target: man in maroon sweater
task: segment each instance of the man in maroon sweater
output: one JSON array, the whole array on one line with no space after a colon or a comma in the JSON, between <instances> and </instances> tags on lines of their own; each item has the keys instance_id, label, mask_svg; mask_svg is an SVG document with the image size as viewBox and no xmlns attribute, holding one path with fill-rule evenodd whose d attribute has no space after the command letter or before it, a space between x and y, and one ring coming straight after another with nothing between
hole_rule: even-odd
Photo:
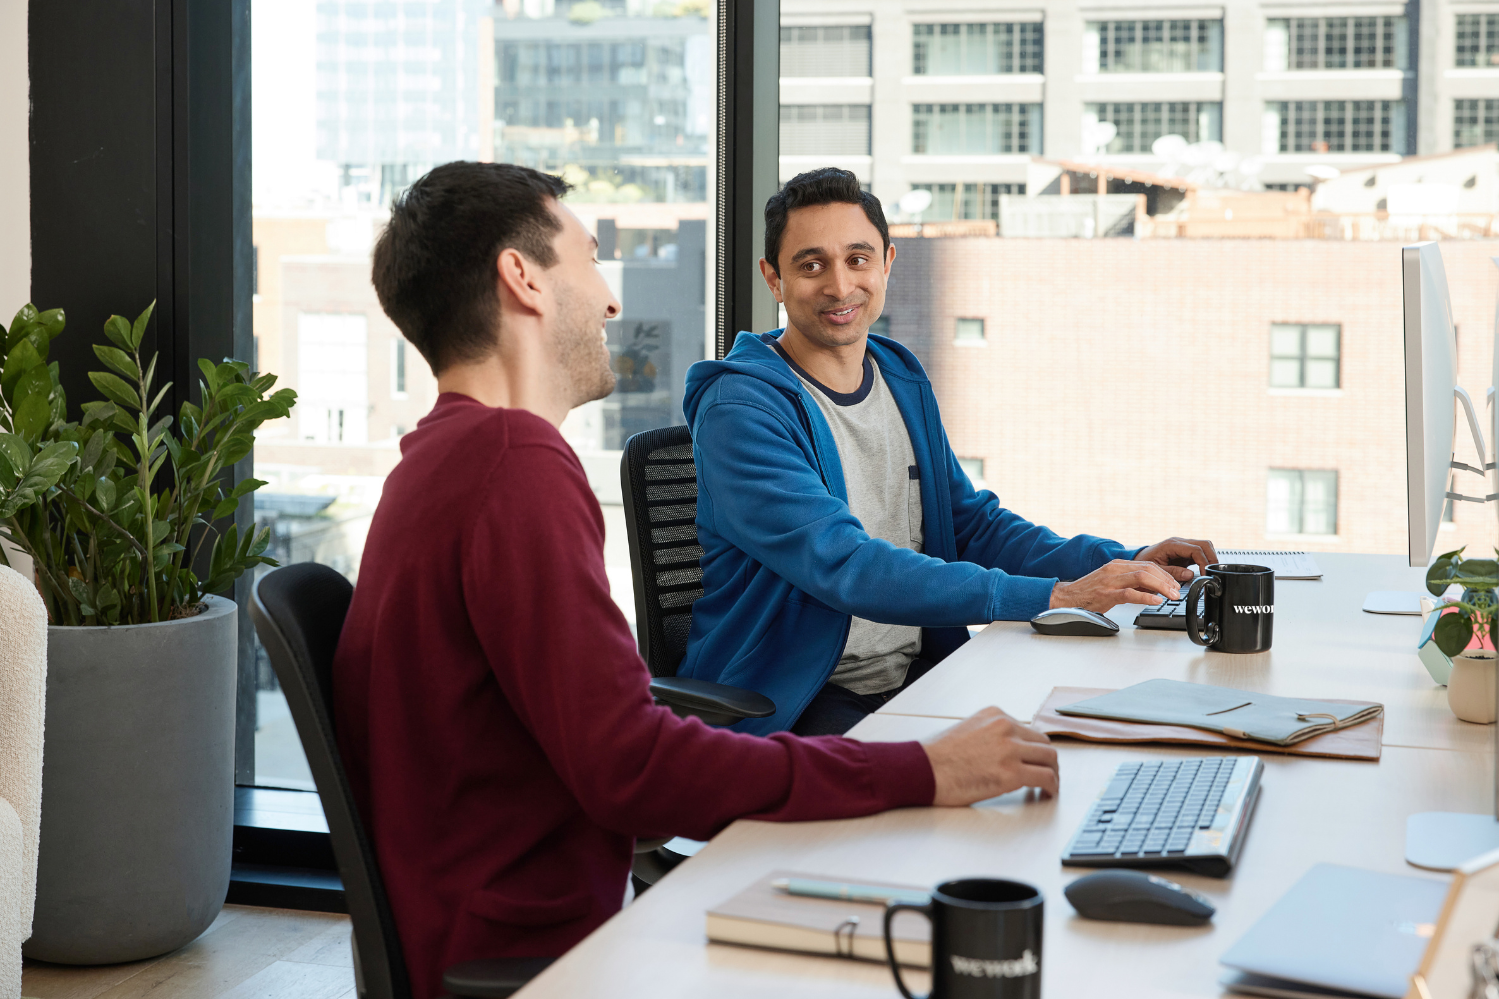
<instances>
[{"instance_id":1,"label":"man in maroon sweater","mask_svg":"<svg viewBox=\"0 0 1499 999\"><path fill-rule=\"evenodd\" d=\"M604 321L620 311L594 261L597 242L558 200L568 188L556 178L508 164L453 163L430 171L399 200L374 252L374 283L385 311L434 368L441 394L432 412L402 440L402 460L389 477L371 528L334 668L338 735L349 775L378 856L418 997L436 994L444 966L471 958L561 954L621 908L635 837L679 835L706 839L738 817L791 821L857 816L903 806L964 805L1021 787L1057 789L1056 755L1044 736L989 708L926 743L862 743L835 737L750 736L713 728L654 705L628 625L612 600L603 566L603 518L577 458L556 429L571 408L609 393L614 383L602 337Z\"/></svg>"}]
</instances>

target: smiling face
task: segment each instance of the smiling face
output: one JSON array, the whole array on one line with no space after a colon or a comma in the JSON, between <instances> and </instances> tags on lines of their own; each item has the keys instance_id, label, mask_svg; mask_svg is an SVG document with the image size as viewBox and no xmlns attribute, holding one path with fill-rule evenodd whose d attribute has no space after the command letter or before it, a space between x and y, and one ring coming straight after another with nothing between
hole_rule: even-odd
<instances>
[{"instance_id":1,"label":"smiling face","mask_svg":"<svg viewBox=\"0 0 1499 999\"><path fill-rule=\"evenodd\" d=\"M547 275L555 281L554 290L557 308L548 325L555 370L563 382L563 389L571 407L609 395L616 382L605 340L605 321L619 315L620 308L601 272L596 257L598 242L569 209L554 202L550 207L562 226L553 243L558 259Z\"/></svg>"},{"instance_id":2,"label":"smiling face","mask_svg":"<svg viewBox=\"0 0 1499 999\"><path fill-rule=\"evenodd\" d=\"M882 253L883 239L860 205L837 202L794 209L788 214L779 252L779 274L762 258L761 270L776 299L786 307L788 324L810 340L830 348L860 343L883 308L888 278L895 255L894 246Z\"/></svg>"}]
</instances>

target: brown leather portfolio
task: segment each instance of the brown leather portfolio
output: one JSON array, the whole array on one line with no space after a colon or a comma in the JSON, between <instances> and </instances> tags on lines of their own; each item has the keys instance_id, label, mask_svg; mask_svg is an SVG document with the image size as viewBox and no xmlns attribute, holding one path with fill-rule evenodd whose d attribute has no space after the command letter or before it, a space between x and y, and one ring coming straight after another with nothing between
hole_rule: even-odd
<instances>
[{"instance_id":1,"label":"brown leather portfolio","mask_svg":"<svg viewBox=\"0 0 1499 999\"><path fill-rule=\"evenodd\" d=\"M1055 687L1037 712L1031 724L1045 734L1098 742L1125 743L1168 743L1217 746L1256 753L1277 752L1298 755L1377 761L1381 756L1383 721L1382 714L1366 722L1311 738L1287 747L1261 741L1234 738L1211 731L1181 726L1135 723L1060 714L1054 709L1110 692L1102 688ZM1330 699L1332 703L1365 705L1373 702Z\"/></svg>"}]
</instances>

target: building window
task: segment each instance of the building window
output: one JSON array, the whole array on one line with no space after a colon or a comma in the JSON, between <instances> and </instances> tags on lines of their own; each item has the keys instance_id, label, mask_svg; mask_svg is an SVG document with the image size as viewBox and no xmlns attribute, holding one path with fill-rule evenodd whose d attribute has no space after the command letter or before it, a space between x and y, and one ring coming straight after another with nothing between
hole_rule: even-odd
<instances>
[{"instance_id":1,"label":"building window","mask_svg":"<svg viewBox=\"0 0 1499 999\"><path fill-rule=\"evenodd\" d=\"M1221 141L1222 104L1215 102L1145 102L1141 103L1103 103L1086 105L1086 116L1096 121L1113 123L1118 131L1106 150L1109 154L1125 153L1149 153L1155 140L1170 134L1182 135L1188 142Z\"/></svg>"},{"instance_id":2,"label":"building window","mask_svg":"<svg viewBox=\"0 0 1499 999\"><path fill-rule=\"evenodd\" d=\"M1268 473L1266 531L1271 534L1302 534L1333 535L1337 534L1337 470L1270 469Z\"/></svg>"},{"instance_id":3,"label":"building window","mask_svg":"<svg viewBox=\"0 0 1499 999\"><path fill-rule=\"evenodd\" d=\"M982 345L986 343L985 336L985 320L981 318L957 318L955 322L955 335L954 340L955 344L972 345Z\"/></svg>"},{"instance_id":4,"label":"building window","mask_svg":"<svg viewBox=\"0 0 1499 999\"><path fill-rule=\"evenodd\" d=\"M951 184L913 184L912 189L929 191L932 195L932 201L928 209L922 213L922 221L1000 219L1000 197L1004 195L1023 195L1026 191L1025 183L955 183Z\"/></svg>"},{"instance_id":5,"label":"building window","mask_svg":"<svg viewBox=\"0 0 1499 999\"><path fill-rule=\"evenodd\" d=\"M890 328L891 321L888 314L883 314L876 319L871 324L868 331L870 334L887 337L891 337Z\"/></svg>"},{"instance_id":6,"label":"building window","mask_svg":"<svg viewBox=\"0 0 1499 999\"><path fill-rule=\"evenodd\" d=\"M392 342L392 398L402 399L407 397L407 341L401 337L396 337Z\"/></svg>"},{"instance_id":7,"label":"building window","mask_svg":"<svg viewBox=\"0 0 1499 999\"><path fill-rule=\"evenodd\" d=\"M912 66L914 75L986 75L1042 72L1043 27L1040 22L1021 23L917 24L913 26Z\"/></svg>"},{"instance_id":8,"label":"building window","mask_svg":"<svg viewBox=\"0 0 1499 999\"><path fill-rule=\"evenodd\" d=\"M1456 16L1455 65L1459 67L1486 67L1499 66L1499 14L1464 14Z\"/></svg>"},{"instance_id":9,"label":"building window","mask_svg":"<svg viewBox=\"0 0 1499 999\"><path fill-rule=\"evenodd\" d=\"M1271 324L1270 386L1278 388L1301 388L1334 389L1340 387L1340 326L1335 324Z\"/></svg>"},{"instance_id":10,"label":"building window","mask_svg":"<svg viewBox=\"0 0 1499 999\"><path fill-rule=\"evenodd\" d=\"M985 459L972 457L959 457L957 462L972 482L977 483L983 482L985 478L984 471Z\"/></svg>"},{"instance_id":11,"label":"building window","mask_svg":"<svg viewBox=\"0 0 1499 999\"><path fill-rule=\"evenodd\" d=\"M870 106L866 104L834 104L830 105L781 105L779 135L781 156L840 156L855 155L866 156L870 154Z\"/></svg>"},{"instance_id":12,"label":"building window","mask_svg":"<svg viewBox=\"0 0 1499 999\"><path fill-rule=\"evenodd\" d=\"M325 444L363 444L368 442L367 316L362 313L324 313L300 312L297 326L298 400L295 412L302 440Z\"/></svg>"},{"instance_id":13,"label":"building window","mask_svg":"<svg viewBox=\"0 0 1499 999\"><path fill-rule=\"evenodd\" d=\"M1459 99L1454 102L1454 148L1461 148L1499 142L1499 99Z\"/></svg>"},{"instance_id":14,"label":"building window","mask_svg":"<svg viewBox=\"0 0 1499 999\"><path fill-rule=\"evenodd\" d=\"M989 154L1039 153L1041 149L1041 104L918 104L913 106L912 152L917 154L980 155Z\"/></svg>"},{"instance_id":15,"label":"building window","mask_svg":"<svg viewBox=\"0 0 1499 999\"><path fill-rule=\"evenodd\" d=\"M1281 153L1377 152L1405 154L1407 123L1404 101L1292 101L1266 104L1266 109L1278 133L1277 149Z\"/></svg>"},{"instance_id":16,"label":"building window","mask_svg":"<svg viewBox=\"0 0 1499 999\"><path fill-rule=\"evenodd\" d=\"M1094 69L1092 56L1096 53L1096 72L1154 73L1221 72L1223 68L1223 37L1222 20L1159 20L1088 22L1085 29L1085 70Z\"/></svg>"},{"instance_id":17,"label":"building window","mask_svg":"<svg viewBox=\"0 0 1499 999\"><path fill-rule=\"evenodd\" d=\"M855 26L782 27L780 33L780 73L783 78L866 77L871 76L871 27Z\"/></svg>"},{"instance_id":18,"label":"building window","mask_svg":"<svg viewBox=\"0 0 1499 999\"><path fill-rule=\"evenodd\" d=\"M1347 17L1272 19L1267 22L1265 64L1268 71L1407 68L1409 44L1406 19L1400 16Z\"/></svg>"}]
</instances>

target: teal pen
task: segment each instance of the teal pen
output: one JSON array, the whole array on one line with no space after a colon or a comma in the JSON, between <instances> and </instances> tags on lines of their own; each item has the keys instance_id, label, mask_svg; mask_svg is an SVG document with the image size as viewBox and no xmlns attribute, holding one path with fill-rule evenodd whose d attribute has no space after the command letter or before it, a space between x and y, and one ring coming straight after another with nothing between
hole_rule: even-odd
<instances>
[{"instance_id":1,"label":"teal pen","mask_svg":"<svg viewBox=\"0 0 1499 999\"><path fill-rule=\"evenodd\" d=\"M920 891L799 878L778 878L771 883L773 888L791 895L876 904L884 904L894 901L916 905L924 905L930 902L930 894Z\"/></svg>"}]
</instances>

